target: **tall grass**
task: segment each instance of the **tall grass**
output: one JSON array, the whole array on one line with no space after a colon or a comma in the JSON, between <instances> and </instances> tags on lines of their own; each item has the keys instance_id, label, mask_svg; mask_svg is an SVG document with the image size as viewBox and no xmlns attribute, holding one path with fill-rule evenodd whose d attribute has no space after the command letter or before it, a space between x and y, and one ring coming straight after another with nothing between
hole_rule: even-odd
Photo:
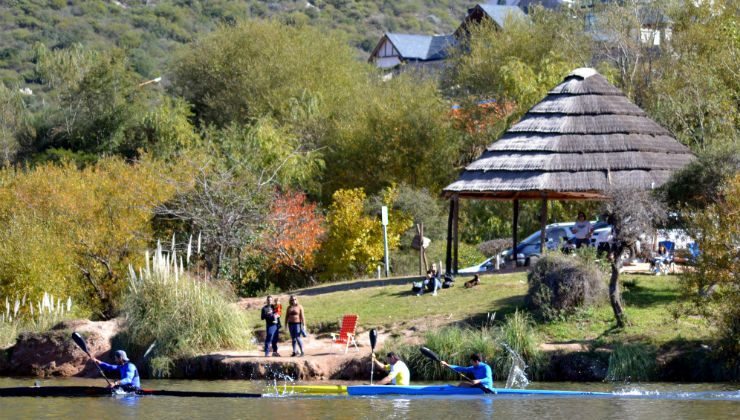
<instances>
[{"instance_id":1,"label":"tall grass","mask_svg":"<svg viewBox=\"0 0 740 420\"><path fill-rule=\"evenodd\" d=\"M46 331L60 322L68 318L72 310L72 301L70 297L63 301L44 291L42 298L35 302L25 296L12 300L5 296L4 301L4 308L0 305L0 348L8 347L14 344L19 333L28 331L35 332L41 332ZM0 302L3 302L1 297Z\"/></svg>"},{"instance_id":2,"label":"tall grass","mask_svg":"<svg viewBox=\"0 0 740 420\"><path fill-rule=\"evenodd\" d=\"M609 364L606 377L607 381L646 381L651 379L656 369L656 361L654 349L644 344L618 344L613 350L609 360Z\"/></svg>"},{"instance_id":3,"label":"tall grass","mask_svg":"<svg viewBox=\"0 0 740 420\"><path fill-rule=\"evenodd\" d=\"M152 258L147 255L147 267L136 272L130 267L130 288L124 299L124 312L127 319L129 343L139 348L145 348L156 342L151 363L160 376L167 376L174 359L221 349L245 349L250 347L251 334L244 314L235 304L235 294L225 285L199 279L184 270L182 258L178 260L174 252L165 256L159 246Z\"/></svg>"},{"instance_id":4,"label":"tall grass","mask_svg":"<svg viewBox=\"0 0 740 420\"><path fill-rule=\"evenodd\" d=\"M426 332L424 345L434 351L448 363L463 366L470 366L470 355L478 351L492 367L496 378L507 379L515 356L508 351L507 347L520 356L525 364L536 368L540 366L540 355L538 349L538 339L530 320L525 314L517 312L498 325L493 322L493 318L479 328L463 326L453 326ZM448 369L428 359L419 351L418 346L391 343L389 347L398 352L409 367L415 380L459 380L460 376Z\"/></svg>"}]
</instances>

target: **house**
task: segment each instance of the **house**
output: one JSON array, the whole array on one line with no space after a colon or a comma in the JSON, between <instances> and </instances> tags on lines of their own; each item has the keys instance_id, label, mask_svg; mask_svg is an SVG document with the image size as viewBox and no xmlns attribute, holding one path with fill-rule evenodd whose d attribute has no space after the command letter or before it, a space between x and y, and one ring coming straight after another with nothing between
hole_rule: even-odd
<instances>
[{"instance_id":1,"label":"house","mask_svg":"<svg viewBox=\"0 0 740 420\"><path fill-rule=\"evenodd\" d=\"M503 29L510 19L526 19L526 15L519 6L501 5L490 3L476 4L473 8L468 9L468 13L454 34L456 39L468 33L468 27L472 24L478 24L485 20L492 22L497 29Z\"/></svg>"},{"instance_id":2,"label":"house","mask_svg":"<svg viewBox=\"0 0 740 420\"><path fill-rule=\"evenodd\" d=\"M467 31L467 26L472 22L479 22L485 19L490 19L498 28L503 28L510 16L516 18L526 18L524 12L518 6L499 5L494 2L478 4L469 10L465 18L454 34L446 35L432 35L385 33L371 53L368 61L375 64L378 68L385 69L395 68L404 63L413 64L414 67L441 68L445 59L449 57L449 48L457 45L459 36Z\"/></svg>"},{"instance_id":3,"label":"house","mask_svg":"<svg viewBox=\"0 0 740 420\"><path fill-rule=\"evenodd\" d=\"M369 61L376 64L376 66L382 69L387 69L396 67L402 63L410 63L418 65L434 64L448 57L448 48L456 44L456 40L454 36L450 35L426 35L386 33L381 39L371 54Z\"/></svg>"}]
</instances>

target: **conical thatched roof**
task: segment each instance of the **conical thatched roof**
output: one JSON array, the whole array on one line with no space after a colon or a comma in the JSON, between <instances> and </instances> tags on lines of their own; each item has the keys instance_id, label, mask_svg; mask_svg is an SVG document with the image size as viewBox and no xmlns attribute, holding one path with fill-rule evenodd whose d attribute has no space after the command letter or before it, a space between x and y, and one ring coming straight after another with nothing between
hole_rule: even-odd
<instances>
[{"instance_id":1,"label":"conical thatched roof","mask_svg":"<svg viewBox=\"0 0 740 420\"><path fill-rule=\"evenodd\" d=\"M593 69L583 68L572 72L539 103L533 107L497 141L490 145L480 157L467 166L458 179L443 190L448 195L457 193L462 197L498 199L527 199L542 198L544 193L551 199L577 199L602 198L601 192L612 185L648 189L662 185L673 171L680 169L694 158L689 149L678 142L670 133L647 116L644 111L631 102L615 87Z\"/></svg>"}]
</instances>

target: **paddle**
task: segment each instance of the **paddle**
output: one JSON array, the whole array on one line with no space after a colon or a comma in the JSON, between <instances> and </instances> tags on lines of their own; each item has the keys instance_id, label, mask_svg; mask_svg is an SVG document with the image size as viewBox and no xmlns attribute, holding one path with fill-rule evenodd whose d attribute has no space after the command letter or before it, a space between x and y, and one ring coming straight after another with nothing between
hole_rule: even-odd
<instances>
[{"instance_id":1,"label":"paddle","mask_svg":"<svg viewBox=\"0 0 740 420\"><path fill-rule=\"evenodd\" d=\"M375 363L374 356L374 349L376 345L377 339L377 333L375 329L371 329L369 333L369 336L371 348L371 357L372 361L371 366L371 375L370 382L371 386L373 384L374 368Z\"/></svg>"},{"instance_id":2,"label":"paddle","mask_svg":"<svg viewBox=\"0 0 740 420\"><path fill-rule=\"evenodd\" d=\"M436 362L441 363L441 359L436 353L431 350L427 348L422 346L419 351L426 357ZM474 385L484 391L484 393L489 394L494 394L495 392L483 385L479 383ZM473 381L463 374L457 371L451 367L446 365L442 365L453 371L462 377L466 381L472 383Z\"/></svg>"},{"instance_id":3,"label":"paddle","mask_svg":"<svg viewBox=\"0 0 740 420\"><path fill-rule=\"evenodd\" d=\"M113 387L112 383L108 379L99 365L93 358L90 354L87 347L86 343L83 337L77 332L73 332L72 337L73 340L78 346L84 352L93 360L101 375L106 381L110 387Z\"/></svg>"}]
</instances>

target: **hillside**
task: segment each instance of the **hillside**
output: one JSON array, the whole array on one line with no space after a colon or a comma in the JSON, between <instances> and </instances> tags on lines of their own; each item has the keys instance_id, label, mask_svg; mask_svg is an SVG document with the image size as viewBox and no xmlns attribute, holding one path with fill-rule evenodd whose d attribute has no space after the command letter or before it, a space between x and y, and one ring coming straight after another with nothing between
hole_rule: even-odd
<instances>
[{"instance_id":1,"label":"hillside","mask_svg":"<svg viewBox=\"0 0 740 420\"><path fill-rule=\"evenodd\" d=\"M117 47L125 50L137 72L144 77L155 77L162 74L162 66L176 47L189 42L220 24L227 24L239 19L254 18L275 18L293 25L314 25L337 30L345 34L350 44L358 48L358 54L365 57L384 31L435 33L449 31L456 26L469 3L446 0L424 0L398 1L374 0L291 0L275 1L253 0L161 0L8 0L0 3L0 81L12 83L33 82L33 45L40 42L54 49L64 48L76 43L101 49Z\"/></svg>"}]
</instances>

